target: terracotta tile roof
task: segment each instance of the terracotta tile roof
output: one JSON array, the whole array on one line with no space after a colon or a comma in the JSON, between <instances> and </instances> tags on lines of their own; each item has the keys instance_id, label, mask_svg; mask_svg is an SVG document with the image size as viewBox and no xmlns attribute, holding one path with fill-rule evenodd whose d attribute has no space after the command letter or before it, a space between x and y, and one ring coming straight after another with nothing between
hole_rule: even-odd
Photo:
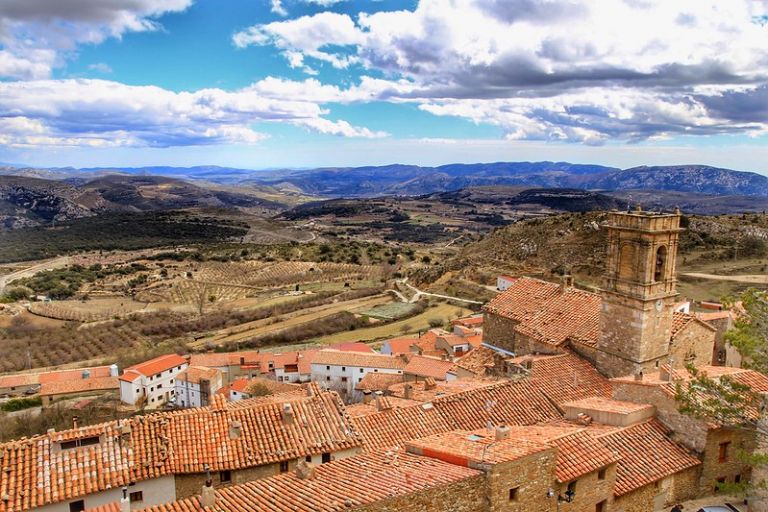
<instances>
[{"instance_id":1,"label":"terracotta tile roof","mask_svg":"<svg viewBox=\"0 0 768 512\"><path fill-rule=\"evenodd\" d=\"M436 398L417 406L393 409L352 420L363 437L365 450L388 449L399 447L406 441L452 430L477 430L492 425L531 425L562 418L557 409L542 393L525 381L502 381Z\"/></svg>"},{"instance_id":2,"label":"terracotta tile roof","mask_svg":"<svg viewBox=\"0 0 768 512\"><path fill-rule=\"evenodd\" d=\"M119 501L109 503L85 510L85 512L121 512L121 505Z\"/></svg>"},{"instance_id":3,"label":"terracotta tile roof","mask_svg":"<svg viewBox=\"0 0 768 512\"><path fill-rule=\"evenodd\" d=\"M359 391L387 391L391 385L404 382L404 375L400 374L390 374L369 372L355 385L355 389Z\"/></svg>"},{"instance_id":4,"label":"terracotta tile roof","mask_svg":"<svg viewBox=\"0 0 768 512\"><path fill-rule=\"evenodd\" d=\"M213 407L160 413L135 417L120 423L112 422L59 432L49 433L0 445L0 459L5 470L0 473L0 491L9 498L0 502L0 512L20 511L168 474L187 473L201 473L206 463L215 471L251 467L320 453L352 449L361 446L361 439L346 414L339 396L331 392L324 392L311 397L297 397L283 402L271 401L256 402L249 407L227 408L222 396L215 395ZM60 442L100 437L99 443L70 448L58 448ZM289 423L283 422L281 414L285 404L291 404L294 420ZM230 429L234 422L240 423L240 437L230 438Z\"/></svg>"},{"instance_id":5,"label":"terracotta tile roof","mask_svg":"<svg viewBox=\"0 0 768 512\"><path fill-rule=\"evenodd\" d=\"M31 372L8 375L0 375L0 388L26 386L38 384L59 382L70 380L81 380L83 377L83 372L88 371L92 378L110 377L110 366L100 366L98 367L92 367L75 369L48 371L50 372Z\"/></svg>"},{"instance_id":6,"label":"terracotta tile roof","mask_svg":"<svg viewBox=\"0 0 768 512\"><path fill-rule=\"evenodd\" d=\"M330 345L329 344L328 348L337 350L342 351L346 351L366 353L374 353L375 351L368 345L364 343L360 342L347 342L345 343L341 343Z\"/></svg>"},{"instance_id":7,"label":"terracotta tile roof","mask_svg":"<svg viewBox=\"0 0 768 512\"><path fill-rule=\"evenodd\" d=\"M98 391L116 390L119 389L119 382L117 377L91 377L87 379L80 378L76 380L57 381L41 384L39 396L50 396L66 394L74 394Z\"/></svg>"},{"instance_id":8,"label":"terracotta tile roof","mask_svg":"<svg viewBox=\"0 0 768 512\"><path fill-rule=\"evenodd\" d=\"M619 497L665 477L699 465L701 461L687 452L668 437L668 432L658 420L653 419L646 422L635 425L598 437L600 441L619 454L621 458L617 466L617 476L614 494Z\"/></svg>"},{"instance_id":9,"label":"terracotta tile roof","mask_svg":"<svg viewBox=\"0 0 768 512\"><path fill-rule=\"evenodd\" d=\"M467 336L465 338L470 345L474 348L476 348L480 347L483 341L483 334L477 334L473 335Z\"/></svg>"},{"instance_id":10,"label":"terracotta tile roof","mask_svg":"<svg viewBox=\"0 0 768 512\"><path fill-rule=\"evenodd\" d=\"M468 327L477 327L483 324L484 320L483 315L475 315L456 319L451 321L451 325L462 325Z\"/></svg>"},{"instance_id":11,"label":"terracotta tile roof","mask_svg":"<svg viewBox=\"0 0 768 512\"><path fill-rule=\"evenodd\" d=\"M217 367L236 366L243 364L248 365L258 365L265 357L269 357L269 353L262 353L258 351L241 351L237 352L213 352L194 354L190 354L190 364L197 366Z\"/></svg>"},{"instance_id":12,"label":"terracotta tile roof","mask_svg":"<svg viewBox=\"0 0 768 512\"><path fill-rule=\"evenodd\" d=\"M736 315L730 310L723 310L725 311L712 312L700 313L696 313L695 316L700 319L706 322L721 320L726 319L735 319Z\"/></svg>"},{"instance_id":13,"label":"terracotta tile roof","mask_svg":"<svg viewBox=\"0 0 768 512\"><path fill-rule=\"evenodd\" d=\"M368 404L360 403L346 406L347 413L352 417L359 417L377 413L379 410L375 400ZM419 405L418 401L404 399L392 396L382 397L388 407L393 408L411 407L415 405Z\"/></svg>"},{"instance_id":14,"label":"terracotta tile roof","mask_svg":"<svg viewBox=\"0 0 768 512\"><path fill-rule=\"evenodd\" d=\"M448 335L439 336L438 339L443 341L452 347L460 345L464 345L469 343L465 337L454 334L446 334Z\"/></svg>"},{"instance_id":15,"label":"terracotta tile roof","mask_svg":"<svg viewBox=\"0 0 768 512\"><path fill-rule=\"evenodd\" d=\"M556 473L557 480L563 483L568 482L617 462L620 458L615 452L597 439L587 431L582 430L551 439L548 443L558 447Z\"/></svg>"},{"instance_id":16,"label":"terracotta tile roof","mask_svg":"<svg viewBox=\"0 0 768 512\"><path fill-rule=\"evenodd\" d=\"M612 412L622 414L629 414L640 411L649 409L653 409L654 406L649 404L641 404L630 402L614 400L607 398L594 396L561 404L562 406L588 409L600 411Z\"/></svg>"},{"instance_id":17,"label":"terracotta tile roof","mask_svg":"<svg viewBox=\"0 0 768 512\"><path fill-rule=\"evenodd\" d=\"M405 337L403 338L397 338L388 340L385 342L389 345L392 355L407 354L413 352L410 347L418 347L419 338L413 337Z\"/></svg>"},{"instance_id":18,"label":"terracotta tile roof","mask_svg":"<svg viewBox=\"0 0 768 512\"><path fill-rule=\"evenodd\" d=\"M455 429L456 427L433 407L421 405L392 409L358 417L352 417L352 423L362 436L364 450L368 452L395 449L400 447L407 441L420 438Z\"/></svg>"},{"instance_id":19,"label":"terracotta tile roof","mask_svg":"<svg viewBox=\"0 0 768 512\"><path fill-rule=\"evenodd\" d=\"M406 363L402 358L381 354L367 354L355 352L345 352L334 350L321 350L314 357L312 364L360 367L365 367L395 369L401 370L405 368Z\"/></svg>"},{"instance_id":20,"label":"terracotta tile roof","mask_svg":"<svg viewBox=\"0 0 768 512\"><path fill-rule=\"evenodd\" d=\"M692 322L698 323L713 331L717 330L713 326L705 322L701 319L694 315L680 312L673 312L673 320L671 332L671 337L673 338Z\"/></svg>"},{"instance_id":21,"label":"terracotta tile roof","mask_svg":"<svg viewBox=\"0 0 768 512\"><path fill-rule=\"evenodd\" d=\"M521 365L530 360L532 364L529 380L531 384L558 404L587 397L596 396L611 397L612 391L610 381L599 373L593 365L584 359L570 352L552 356L523 356L509 360Z\"/></svg>"},{"instance_id":22,"label":"terracotta tile roof","mask_svg":"<svg viewBox=\"0 0 768 512\"><path fill-rule=\"evenodd\" d=\"M424 382L413 382L409 383L412 387L412 399L421 402L425 402L432 401L439 397L466 391L489 385L496 381L475 379L466 379L447 381L434 381L434 388L428 389ZM390 386L389 391L391 395L399 397L404 397L404 382Z\"/></svg>"},{"instance_id":23,"label":"terracotta tile roof","mask_svg":"<svg viewBox=\"0 0 768 512\"><path fill-rule=\"evenodd\" d=\"M239 378L233 381L230 386L231 390L241 393L247 393L250 388L256 385L262 385L273 394L277 393L292 392L302 392L302 388L300 385L283 382L279 382L272 379L255 377L253 378Z\"/></svg>"},{"instance_id":24,"label":"terracotta tile roof","mask_svg":"<svg viewBox=\"0 0 768 512\"><path fill-rule=\"evenodd\" d=\"M404 368L404 373L421 377L431 377L435 379L442 380L446 380L446 373L456 368L453 362L435 358L413 355L407 364Z\"/></svg>"},{"instance_id":25,"label":"terracotta tile roof","mask_svg":"<svg viewBox=\"0 0 768 512\"><path fill-rule=\"evenodd\" d=\"M293 472L222 489L216 491L216 505L214 509L202 509L197 497L147 509L147 512L195 512L210 511L243 512L280 512L293 511L336 512L365 507L380 501L420 493L432 488L451 484L469 478L481 476L482 472L433 459L404 453L373 453L342 459L315 467L315 476L311 479L301 479Z\"/></svg>"},{"instance_id":26,"label":"terracotta tile roof","mask_svg":"<svg viewBox=\"0 0 768 512\"><path fill-rule=\"evenodd\" d=\"M514 328L521 334L541 342L556 345L562 345L570 338L584 344L594 346L598 341L600 330L601 299L599 295L574 288L562 289L560 285L532 278L524 277L518 279L505 291L500 293L484 307L485 312L509 318L519 322Z\"/></svg>"},{"instance_id":27,"label":"terracotta tile roof","mask_svg":"<svg viewBox=\"0 0 768 512\"><path fill-rule=\"evenodd\" d=\"M520 439L509 439L496 441L494 431L482 430L474 431L456 430L438 434L424 438L414 440L406 442L406 452L418 455L434 458L462 466L478 468L483 464L498 464L523 458L538 453L553 449L544 443Z\"/></svg>"},{"instance_id":28,"label":"terracotta tile roof","mask_svg":"<svg viewBox=\"0 0 768 512\"><path fill-rule=\"evenodd\" d=\"M480 346L459 358L455 363L457 367L464 369L478 376L484 376L488 370L494 368L496 357L498 353L492 349L486 347Z\"/></svg>"},{"instance_id":29,"label":"terracotta tile roof","mask_svg":"<svg viewBox=\"0 0 768 512\"><path fill-rule=\"evenodd\" d=\"M131 366L125 369L124 374L120 379L132 382L141 375L148 377L181 365L189 363L185 358L176 354L168 354L144 362L136 365Z\"/></svg>"},{"instance_id":30,"label":"terracotta tile roof","mask_svg":"<svg viewBox=\"0 0 768 512\"><path fill-rule=\"evenodd\" d=\"M176 376L176 380L199 384L201 380L213 380L221 373L219 369L197 366L190 366Z\"/></svg>"}]
</instances>

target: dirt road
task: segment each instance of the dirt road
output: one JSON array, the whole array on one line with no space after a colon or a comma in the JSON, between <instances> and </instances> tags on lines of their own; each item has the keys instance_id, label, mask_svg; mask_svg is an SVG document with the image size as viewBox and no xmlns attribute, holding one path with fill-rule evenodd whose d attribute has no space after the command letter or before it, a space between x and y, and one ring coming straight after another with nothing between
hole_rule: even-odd
<instances>
[{"instance_id":1,"label":"dirt road","mask_svg":"<svg viewBox=\"0 0 768 512\"><path fill-rule=\"evenodd\" d=\"M0 294L2 294L6 285L14 280L32 276L36 273L46 270L50 270L63 267L69 264L71 258L67 257L59 257L39 263L28 268L0 276Z\"/></svg>"},{"instance_id":2,"label":"dirt road","mask_svg":"<svg viewBox=\"0 0 768 512\"><path fill-rule=\"evenodd\" d=\"M688 273L683 273L680 275L688 277L706 279L721 281L726 281L756 284L764 284L768 285L768 275L761 274L755 275L719 275L704 273L699 273L692 272Z\"/></svg>"}]
</instances>

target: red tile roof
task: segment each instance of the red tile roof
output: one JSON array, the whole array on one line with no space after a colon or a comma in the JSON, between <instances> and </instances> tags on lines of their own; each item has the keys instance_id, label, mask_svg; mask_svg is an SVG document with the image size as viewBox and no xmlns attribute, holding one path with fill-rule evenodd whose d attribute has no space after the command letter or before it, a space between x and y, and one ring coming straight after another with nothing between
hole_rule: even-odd
<instances>
[{"instance_id":1,"label":"red tile roof","mask_svg":"<svg viewBox=\"0 0 768 512\"><path fill-rule=\"evenodd\" d=\"M354 352L345 352L334 350L321 350L314 357L312 364L375 368L394 369L401 370L405 368L406 363L402 358L398 357L375 353L369 354Z\"/></svg>"},{"instance_id":2,"label":"red tile roof","mask_svg":"<svg viewBox=\"0 0 768 512\"><path fill-rule=\"evenodd\" d=\"M455 368L454 362L435 358L413 355L407 364L404 368L404 373L421 377L431 377L440 380L446 380L446 374Z\"/></svg>"},{"instance_id":3,"label":"red tile roof","mask_svg":"<svg viewBox=\"0 0 768 512\"><path fill-rule=\"evenodd\" d=\"M450 346L453 347L461 345L469 344L469 342L465 337L454 334L447 334L438 337L438 340L442 340Z\"/></svg>"},{"instance_id":4,"label":"red tile roof","mask_svg":"<svg viewBox=\"0 0 768 512\"><path fill-rule=\"evenodd\" d=\"M456 428L451 421L446 419L440 412L433 407L421 405L417 405L409 407L392 409L358 417L353 417L352 421L356 429L362 434L364 450L368 452L395 449L400 447L407 441L424 437L451 430Z\"/></svg>"},{"instance_id":5,"label":"red tile roof","mask_svg":"<svg viewBox=\"0 0 768 512\"><path fill-rule=\"evenodd\" d=\"M668 432L658 420L653 419L648 421L607 434L597 437L600 441L619 454L621 458L617 467L617 476L614 494L618 497L668 476L701 464L700 460L689 454L668 437Z\"/></svg>"},{"instance_id":6,"label":"red tile roof","mask_svg":"<svg viewBox=\"0 0 768 512\"><path fill-rule=\"evenodd\" d=\"M629 414L654 408L654 406L649 404L641 404L630 402L614 400L608 398L595 396L564 403L561 406L588 409L598 411L612 412L622 414Z\"/></svg>"},{"instance_id":7,"label":"red tile roof","mask_svg":"<svg viewBox=\"0 0 768 512\"><path fill-rule=\"evenodd\" d=\"M482 464L498 464L523 458L552 449L544 443L520 439L509 439L497 441L493 431L484 430L472 431L456 430L406 442L406 449L408 453L434 458L462 466L480 469Z\"/></svg>"},{"instance_id":8,"label":"red tile roof","mask_svg":"<svg viewBox=\"0 0 768 512\"><path fill-rule=\"evenodd\" d=\"M307 455L353 449L361 445L361 439L345 412L339 396L331 392L322 392L310 397L296 397L283 401L254 401L250 406L226 407L221 396L215 395L213 407L161 413L134 417L121 423L111 422L59 432L49 433L0 445L0 459L5 470L0 473L0 488L8 500L0 500L0 512L20 511L168 474L201 473L207 463L213 471L245 468L294 459ZM100 436L100 443L69 449L58 448L60 442ZM294 421L285 423L281 415L285 404L291 404ZM240 437L230 438L230 428L236 423L240 423Z\"/></svg>"},{"instance_id":9,"label":"red tile roof","mask_svg":"<svg viewBox=\"0 0 768 512\"><path fill-rule=\"evenodd\" d=\"M412 353L411 347L418 347L419 338L413 337L407 337L403 338L398 338L387 340L386 342L389 346L392 355L396 355Z\"/></svg>"},{"instance_id":10,"label":"red tile roof","mask_svg":"<svg viewBox=\"0 0 768 512\"><path fill-rule=\"evenodd\" d=\"M473 315L475 316L470 316L456 319L451 321L451 325L462 325L468 327L477 327L482 325L484 321L483 315Z\"/></svg>"},{"instance_id":11,"label":"red tile roof","mask_svg":"<svg viewBox=\"0 0 768 512\"><path fill-rule=\"evenodd\" d=\"M221 373L219 369L196 366L190 366L176 376L176 380L199 384L201 380L213 380Z\"/></svg>"},{"instance_id":12,"label":"red tile roof","mask_svg":"<svg viewBox=\"0 0 768 512\"><path fill-rule=\"evenodd\" d=\"M125 369L124 374L120 379L125 381L132 382L142 375L148 377L181 365L187 364L187 360L183 357L176 354L168 354L144 362L136 365L131 366Z\"/></svg>"},{"instance_id":13,"label":"red tile roof","mask_svg":"<svg viewBox=\"0 0 768 512\"><path fill-rule=\"evenodd\" d=\"M76 394L100 391L116 390L119 389L119 380L115 377L91 377L86 379L80 378L76 380L55 381L41 384L39 396L51 396L69 394Z\"/></svg>"},{"instance_id":14,"label":"red tile roof","mask_svg":"<svg viewBox=\"0 0 768 512\"><path fill-rule=\"evenodd\" d=\"M680 312L673 312L673 320L671 332L671 337L674 338L685 328L691 323L694 322L698 323L704 326L708 329L715 332L716 328L694 315Z\"/></svg>"},{"instance_id":15,"label":"red tile roof","mask_svg":"<svg viewBox=\"0 0 768 512\"><path fill-rule=\"evenodd\" d=\"M298 391L302 390L301 385L275 381L277 380L255 377L253 378L239 378L233 381L230 386L230 390L242 393L250 394L247 392L255 386L260 385L265 387L271 394Z\"/></svg>"},{"instance_id":16,"label":"red tile roof","mask_svg":"<svg viewBox=\"0 0 768 512\"><path fill-rule=\"evenodd\" d=\"M368 345L364 343L360 342L347 342L345 343L341 343L330 345L329 344L328 348L342 351L346 351L366 353L374 353L375 351Z\"/></svg>"},{"instance_id":17,"label":"red tile roof","mask_svg":"<svg viewBox=\"0 0 768 512\"><path fill-rule=\"evenodd\" d=\"M359 391L387 391L391 385L404 382L404 374L393 374L369 372L355 385L355 389Z\"/></svg>"},{"instance_id":18,"label":"red tile roof","mask_svg":"<svg viewBox=\"0 0 768 512\"><path fill-rule=\"evenodd\" d=\"M610 381L603 376L586 360L570 352L552 356L523 356L509 360L521 364L531 360L532 366L529 378L532 385L558 404L570 401L593 396L611 397L612 391Z\"/></svg>"},{"instance_id":19,"label":"red tile roof","mask_svg":"<svg viewBox=\"0 0 768 512\"><path fill-rule=\"evenodd\" d=\"M459 358L455 363L457 367L470 372L478 376L484 376L488 370L494 368L496 359L498 352L486 347L480 346Z\"/></svg>"},{"instance_id":20,"label":"red tile roof","mask_svg":"<svg viewBox=\"0 0 768 512\"><path fill-rule=\"evenodd\" d=\"M278 512L295 511L336 512L366 507L379 501L410 495L416 495L432 488L448 485L469 478L480 477L482 472L433 459L404 453L387 453L379 452L342 459L316 466L314 479L301 479L294 472L217 490L215 511L238 512ZM146 509L149 512L203 512L201 505L198 497Z\"/></svg>"},{"instance_id":21,"label":"red tile roof","mask_svg":"<svg viewBox=\"0 0 768 512\"><path fill-rule=\"evenodd\" d=\"M532 278L524 277L516 280L506 291L500 293L484 307L485 312L509 318L518 322L515 328L519 333L541 342L556 345L562 345L570 338L580 343L593 346L598 342L600 330L601 299L599 295L574 288L563 288L559 285Z\"/></svg>"},{"instance_id":22,"label":"red tile roof","mask_svg":"<svg viewBox=\"0 0 768 512\"><path fill-rule=\"evenodd\" d=\"M31 372L8 375L0 375L0 388L12 387L29 386L46 383L51 383L72 380L82 380L84 372L88 371L92 378L110 377L110 366L100 366L98 367L93 367L63 370L57 370L46 372Z\"/></svg>"}]
</instances>

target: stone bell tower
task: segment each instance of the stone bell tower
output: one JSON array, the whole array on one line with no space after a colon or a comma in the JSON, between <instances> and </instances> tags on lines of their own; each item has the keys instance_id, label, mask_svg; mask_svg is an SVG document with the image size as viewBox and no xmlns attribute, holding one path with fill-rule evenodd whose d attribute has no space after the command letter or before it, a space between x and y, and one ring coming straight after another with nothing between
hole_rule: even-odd
<instances>
[{"instance_id":1,"label":"stone bell tower","mask_svg":"<svg viewBox=\"0 0 768 512\"><path fill-rule=\"evenodd\" d=\"M679 235L681 231L679 208L673 214L645 213L638 207L632 212L610 212L606 227L608 234L607 263L602 292L601 335L598 343L596 361L598 370L609 378L651 371L666 362L669 352L673 310L677 295L675 271Z\"/></svg>"}]
</instances>

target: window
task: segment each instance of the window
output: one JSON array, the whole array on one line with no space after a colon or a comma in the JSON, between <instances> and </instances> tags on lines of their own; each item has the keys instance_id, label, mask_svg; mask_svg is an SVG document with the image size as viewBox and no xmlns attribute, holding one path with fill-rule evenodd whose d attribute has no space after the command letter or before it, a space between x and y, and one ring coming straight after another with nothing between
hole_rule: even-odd
<instances>
[{"instance_id":1,"label":"window","mask_svg":"<svg viewBox=\"0 0 768 512\"><path fill-rule=\"evenodd\" d=\"M322 464L327 463L331 461L331 454L329 453L323 453L322 456Z\"/></svg>"},{"instance_id":2,"label":"window","mask_svg":"<svg viewBox=\"0 0 768 512\"><path fill-rule=\"evenodd\" d=\"M69 511L72 512L81 512L85 510L85 505L84 500L80 500L69 503Z\"/></svg>"},{"instance_id":3,"label":"window","mask_svg":"<svg viewBox=\"0 0 768 512\"><path fill-rule=\"evenodd\" d=\"M378 372L378 369L374 369L374 372Z\"/></svg>"},{"instance_id":4,"label":"window","mask_svg":"<svg viewBox=\"0 0 768 512\"><path fill-rule=\"evenodd\" d=\"M740 474L736 474L734 478L734 483L739 484L741 481L741 476Z\"/></svg>"},{"instance_id":5,"label":"window","mask_svg":"<svg viewBox=\"0 0 768 512\"><path fill-rule=\"evenodd\" d=\"M345 372L346 371L346 367L342 367L342 372Z\"/></svg>"},{"instance_id":6,"label":"window","mask_svg":"<svg viewBox=\"0 0 768 512\"><path fill-rule=\"evenodd\" d=\"M667 251L666 246L662 246L657 249L654 276L654 281L662 281L664 278L665 267Z\"/></svg>"},{"instance_id":7,"label":"window","mask_svg":"<svg viewBox=\"0 0 768 512\"><path fill-rule=\"evenodd\" d=\"M135 491L137 492L132 492L129 494L129 498L131 503L138 502L142 502L143 500L143 492L141 491Z\"/></svg>"},{"instance_id":8,"label":"window","mask_svg":"<svg viewBox=\"0 0 768 512\"><path fill-rule=\"evenodd\" d=\"M606 510L606 501L604 500L596 504L595 508L595 512L605 512Z\"/></svg>"},{"instance_id":9,"label":"window","mask_svg":"<svg viewBox=\"0 0 768 512\"><path fill-rule=\"evenodd\" d=\"M719 444L719 449L718 462L721 463L727 462L728 458L728 453L729 449L730 441L726 441L728 442L723 442Z\"/></svg>"},{"instance_id":10,"label":"window","mask_svg":"<svg viewBox=\"0 0 768 512\"><path fill-rule=\"evenodd\" d=\"M360 382L364 379L362 377L360 378L358 378L358 382Z\"/></svg>"},{"instance_id":11,"label":"window","mask_svg":"<svg viewBox=\"0 0 768 512\"><path fill-rule=\"evenodd\" d=\"M598 475L597 476L598 480L605 480L606 476L606 470L607 469L603 468L598 471Z\"/></svg>"},{"instance_id":12,"label":"window","mask_svg":"<svg viewBox=\"0 0 768 512\"><path fill-rule=\"evenodd\" d=\"M281 462L280 463L280 471L281 473L285 473L288 472L289 468L289 464L288 461L283 461Z\"/></svg>"},{"instance_id":13,"label":"window","mask_svg":"<svg viewBox=\"0 0 768 512\"><path fill-rule=\"evenodd\" d=\"M363 370L365 369L361 368L359 370L360 373L362 373L365 371Z\"/></svg>"},{"instance_id":14,"label":"window","mask_svg":"<svg viewBox=\"0 0 768 512\"><path fill-rule=\"evenodd\" d=\"M726 479L725 477L720 477L716 479L716 482L714 488L714 492L718 493L720 489L719 489L721 485L725 483Z\"/></svg>"},{"instance_id":15,"label":"window","mask_svg":"<svg viewBox=\"0 0 768 512\"><path fill-rule=\"evenodd\" d=\"M341 377L341 382L346 383L347 381L347 377Z\"/></svg>"},{"instance_id":16,"label":"window","mask_svg":"<svg viewBox=\"0 0 768 512\"><path fill-rule=\"evenodd\" d=\"M231 472L230 470L223 470L225 471L220 471L219 474L220 483L229 483L232 481L232 477Z\"/></svg>"},{"instance_id":17,"label":"window","mask_svg":"<svg viewBox=\"0 0 768 512\"><path fill-rule=\"evenodd\" d=\"M100 440L99 436L93 436L89 437L62 442L60 444L60 449L65 450L72 449L84 446L90 446L94 445L99 444Z\"/></svg>"},{"instance_id":18,"label":"window","mask_svg":"<svg viewBox=\"0 0 768 512\"><path fill-rule=\"evenodd\" d=\"M158 384L157 387L157 389L161 389L162 388L162 384Z\"/></svg>"},{"instance_id":19,"label":"window","mask_svg":"<svg viewBox=\"0 0 768 512\"><path fill-rule=\"evenodd\" d=\"M174 383L174 379L171 379L170 382L170 384L173 384Z\"/></svg>"},{"instance_id":20,"label":"window","mask_svg":"<svg viewBox=\"0 0 768 512\"><path fill-rule=\"evenodd\" d=\"M150 387L150 392L154 391L154 387Z\"/></svg>"},{"instance_id":21,"label":"window","mask_svg":"<svg viewBox=\"0 0 768 512\"><path fill-rule=\"evenodd\" d=\"M518 495L519 487L509 488L509 501L517 501L518 497Z\"/></svg>"},{"instance_id":22,"label":"window","mask_svg":"<svg viewBox=\"0 0 768 512\"><path fill-rule=\"evenodd\" d=\"M570 494L571 493L575 494L577 481L573 481L568 483L567 490Z\"/></svg>"},{"instance_id":23,"label":"window","mask_svg":"<svg viewBox=\"0 0 768 512\"><path fill-rule=\"evenodd\" d=\"M140 389L136 389L136 393L140 393L141 390Z\"/></svg>"},{"instance_id":24,"label":"window","mask_svg":"<svg viewBox=\"0 0 768 512\"><path fill-rule=\"evenodd\" d=\"M305 461L309 463L313 462L312 461L312 457L311 455L307 455L305 458Z\"/></svg>"},{"instance_id":25,"label":"window","mask_svg":"<svg viewBox=\"0 0 768 512\"><path fill-rule=\"evenodd\" d=\"M181 370L181 366L179 366L178 365L177 370Z\"/></svg>"},{"instance_id":26,"label":"window","mask_svg":"<svg viewBox=\"0 0 768 512\"><path fill-rule=\"evenodd\" d=\"M328 381L330 381L331 380L330 376L327 376L326 379Z\"/></svg>"},{"instance_id":27,"label":"window","mask_svg":"<svg viewBox=\"0 0 768 512\"><path fill-rule=\"evenodd\" d=\"M330 370L330 366L328 366L330 365L326 366L326 370Z\"/></svg>"}]
</instances>

